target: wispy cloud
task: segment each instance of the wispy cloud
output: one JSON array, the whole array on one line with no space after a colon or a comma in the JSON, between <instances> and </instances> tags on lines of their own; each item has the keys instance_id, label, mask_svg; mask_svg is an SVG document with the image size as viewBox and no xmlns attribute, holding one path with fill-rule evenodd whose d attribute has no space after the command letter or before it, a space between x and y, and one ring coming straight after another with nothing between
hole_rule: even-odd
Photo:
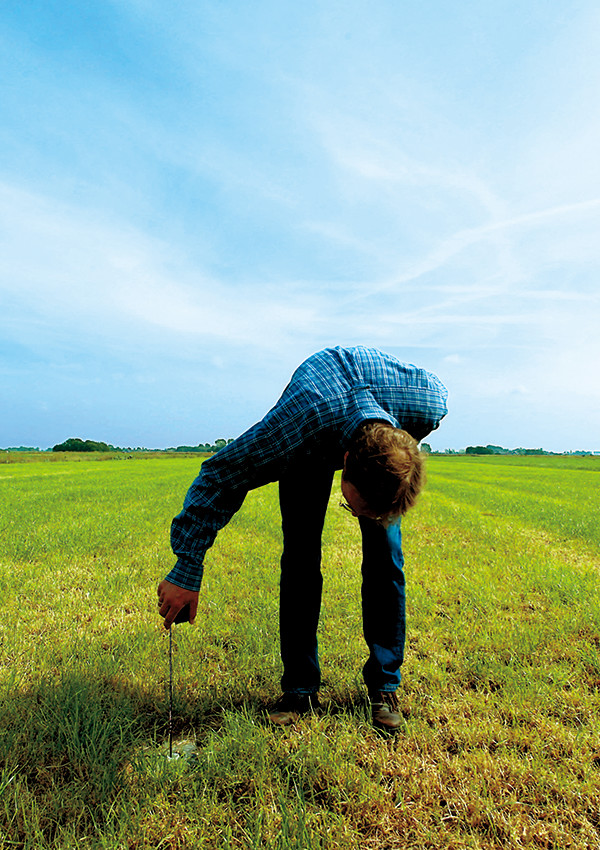
<instances>
[{"instance_id":1,"label":"wispy cloud","mask_svg":"<svg viewBox=\"0 0 600 850\"><path fill-rule=\"evenodd\" d=\"M160 338L150 342L149 327L161 328L170 334L186 334L233 344L276 349L290 332L301 333L313 326L318 317L309 297L274 297L273 285L253 286L247 291L211 276L167 245L121 222L110 222L85 209L77 208L4 185L0 187L0 214L3 224L0 288L4 302L4 333L17 326L19 335L23 333L22 317L27 317L31 330L31 343L40 344L40 319L52 338L60 327L70 346L76 335L84 345L90 338L120 336L125 325L132 345L139 345L140 337L147 336L146 346L161 348Z\"/></svg>"},{"instance_id":2,"label":"wispy cloud","mask_svg":"<svg viewBox=\"0 0 600 850\"><path fill-rule=\"evenodd\" d=\"M389 290L400 284L414 281L444 266L458 254L476 245L488 242L499 233L523 232L543 225L550 220L573 219L591 215L597 218L600 211L600 199L592 199L583 202L562 205L484 224L479 226L462 230L443 240L439 246L421 261L410 267L393 279L371 288L369 295ZM505 286L517 282L513 276L504 276ZM522 272L517 280L523 280ZM600 243L597 250L600 256Z\"/></svg>"}]
</instances>

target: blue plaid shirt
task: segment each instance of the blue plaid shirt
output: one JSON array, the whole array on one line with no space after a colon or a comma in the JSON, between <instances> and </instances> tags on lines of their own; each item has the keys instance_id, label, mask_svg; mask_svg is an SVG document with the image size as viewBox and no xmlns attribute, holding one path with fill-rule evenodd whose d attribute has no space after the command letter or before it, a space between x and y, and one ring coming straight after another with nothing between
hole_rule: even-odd
<instances>
[{"instance_id":1,"label":"blue plaid shirt","mask_svg":"<svg viewBox=\"0 0 600 850\"><path fill-rule=\"evenodd\" d=\"M196 590L200 588L205 554L219 532L241 506L248 491L280 478L291 464L310 455L338 469L342 468L344 455L357 428L367 420L384 420L407 431L419 441L436 428L446 413L447 390L435 375L374 349L337 347L323 350L312 356L299 366L279 400L260 422L204 462L200 472L187 493L182 511L171 523L171 544L178 561L166 580L187 589Z\"/></svg>"}]
</instances>

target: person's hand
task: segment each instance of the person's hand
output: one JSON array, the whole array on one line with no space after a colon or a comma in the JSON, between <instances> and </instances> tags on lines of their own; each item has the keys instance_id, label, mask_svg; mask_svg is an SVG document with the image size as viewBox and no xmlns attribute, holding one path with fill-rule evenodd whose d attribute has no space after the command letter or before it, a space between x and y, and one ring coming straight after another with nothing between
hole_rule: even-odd
<instances>
[{"instance_id":1,"label":"person's hand","mask_svg":"<svg viewBox=\"0 0 600 850\"><path fill-rule=\"evenodd\" d=\"M164 627L168 630L174 621L177 615L184 606L189 604L190 608L189 623L194 624L198 606L199 591L195 591L187 590L169 582L165 579L158 585L157 592L158 597L159 613L164 619Z\"/></svg>"}]
</instances>

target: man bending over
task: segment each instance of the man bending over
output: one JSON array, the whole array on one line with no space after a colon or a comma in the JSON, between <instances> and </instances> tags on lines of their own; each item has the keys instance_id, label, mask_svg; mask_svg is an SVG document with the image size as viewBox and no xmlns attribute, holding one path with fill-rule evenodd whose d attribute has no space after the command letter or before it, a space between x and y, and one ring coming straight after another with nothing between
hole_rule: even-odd
<instances>
[{"instance_id":1,"label":"man bending over","mask_svg":"<svg viewBox=\"0 0 600 850\"><path fill-rule=\"evenodd\" d=\"M418 443L437 427L446 413L447 390L435 375L374 349L335 347L314 354L298 367L278 402L262 420L202 464L201 470L186 495L182 512L172 522L171 543L178 562L158 587L159 611L168 629L183 606L190 605L190 621L195 620L205 552L241 505L248 491L273 481L278 481L283 537L280 590L280 642L283 665L282 697L269 713L272 723L283 726L295 722L299 715L317 706L320 681L317 634L322 592L321 535L335 471L342 469L342 505L358 519L362 536L362 597L363 633L370 654L362 671L376 726L393 731L401 722L396 695L404 654L405 632L405 589L400 518L414 504L424 477Z\"/></svg>"}]
</instances>

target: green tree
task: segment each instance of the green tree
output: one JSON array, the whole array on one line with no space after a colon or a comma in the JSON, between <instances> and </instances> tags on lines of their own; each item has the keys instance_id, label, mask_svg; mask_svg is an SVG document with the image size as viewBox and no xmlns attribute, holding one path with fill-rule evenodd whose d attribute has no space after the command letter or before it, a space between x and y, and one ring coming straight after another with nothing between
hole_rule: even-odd
<instances>
[{"instance_id":1,"label":"green tree","mask_svg":"<svg viewBox=\"0 0 600 850\"><path fill-rule=\"evenodd\" d=\"M116 451L115 447L106 443L88 440L82 440L79 438L70 438L62 443L53 446L52 451L55 452L105 452Z\"/></svg>"}]
</instances>

